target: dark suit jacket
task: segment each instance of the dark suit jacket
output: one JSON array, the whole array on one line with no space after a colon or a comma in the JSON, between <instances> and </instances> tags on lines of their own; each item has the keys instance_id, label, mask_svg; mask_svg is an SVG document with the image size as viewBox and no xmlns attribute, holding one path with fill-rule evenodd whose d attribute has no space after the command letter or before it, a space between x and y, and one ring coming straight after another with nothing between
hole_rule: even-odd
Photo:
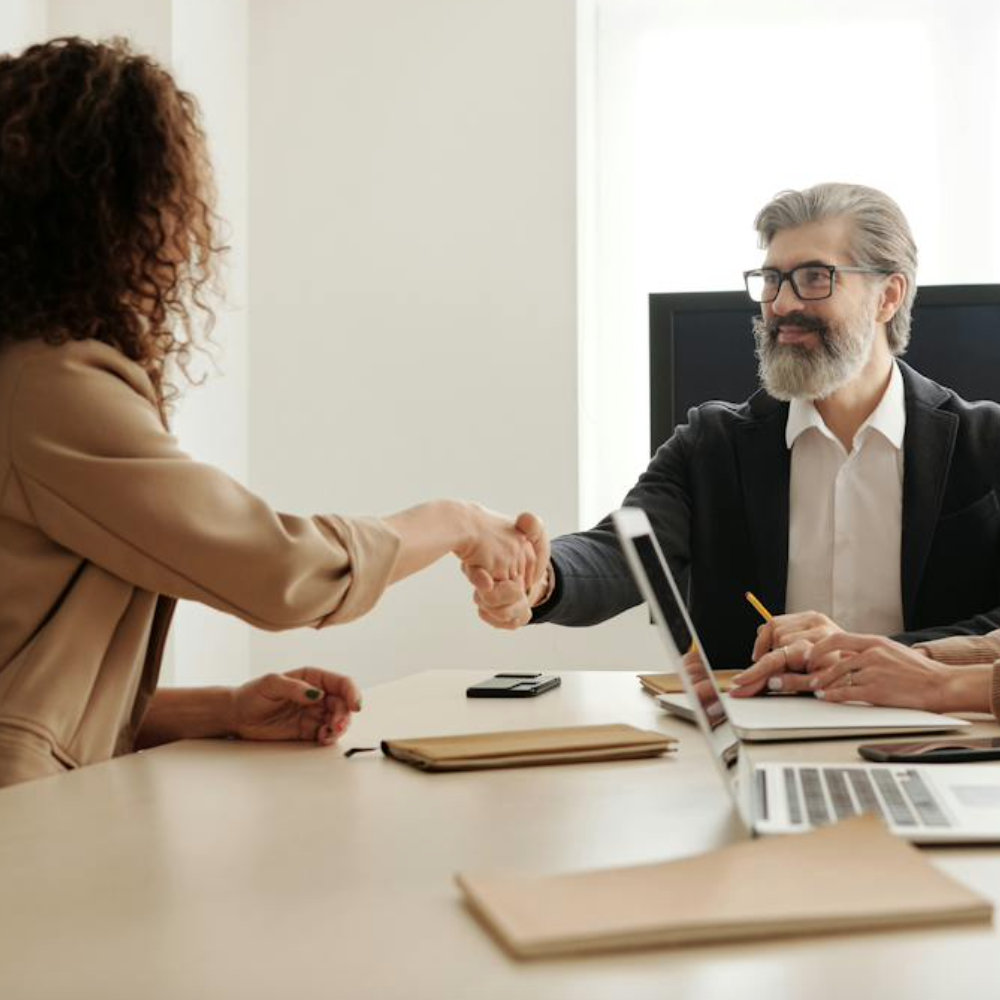
<instances>
[{"instance_id":1,"label":"dark suit jacket","mask_svg":"<svg viewBox=\"0 0 1000 1000\"><path fill-rule=\"evenodd\" d=\"M680 586L686 589L692 620L715 668L746 666L760 619L742 596L751 589L775 615L785 610L788 552L790 454L784 438L788 407L760 390L741 406L711 401L689 411L688 419L658 451L622 504L645 509ZM1000 406L990 402L969 403L900 362L906 405L901 563L905 633L896 637L908 643L955 634L979 634L1000 627ZM536 610L533 620L579 626L601 622L639 603L640 598L608 517L591 530L553 540L556 588L550 600Z\"/></svg>"}]
</instances>

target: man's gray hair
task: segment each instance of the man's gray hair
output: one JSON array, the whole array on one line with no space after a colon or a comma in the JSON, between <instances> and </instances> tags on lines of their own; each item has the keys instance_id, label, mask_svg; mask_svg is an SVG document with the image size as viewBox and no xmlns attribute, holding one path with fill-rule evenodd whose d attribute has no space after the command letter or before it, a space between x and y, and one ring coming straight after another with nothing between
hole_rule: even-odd
<instances>
[{"instance_id":1,"label":"man's gray hair","mask_svg":"<svg viewBox=\"0 0 1000 1000\"><path fill-rule=\"evenodd\" d=\"M888 346L894 355L903 355L909 342L912 306L916 293L917 250L908 222L896 202L882 192L865 186L840 183L825 183L801 191L789 190L780 193L760 211L755 220L761 248L766 249L778 232L831 218L844 217L852 221L851 251L856 265L889 270L905 276L907 287L901 304L887 325Z\"/></svg>"}]
</instances>

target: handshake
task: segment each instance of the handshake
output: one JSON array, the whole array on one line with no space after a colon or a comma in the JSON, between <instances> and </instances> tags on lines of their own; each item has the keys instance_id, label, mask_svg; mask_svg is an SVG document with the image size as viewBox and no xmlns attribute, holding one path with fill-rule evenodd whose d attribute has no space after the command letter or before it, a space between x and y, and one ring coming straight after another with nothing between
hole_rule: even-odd
<instances>
[{"instance_id":1,"label":"handshake","mask_svg":"<svg viewBox=\"0 0 1000 1000\"><path fill-rule=\"evenodd\" d=\"M469 504L472 529L467 540L453 552L461 561L463 571L474 589L474 601L481 619L494 627L511 630L524 626L531 620L533 607L549 594L552 584L549 537L541 520L533 513L522 513L514 520L474 504Z\"/></svg>"}]
</instances>

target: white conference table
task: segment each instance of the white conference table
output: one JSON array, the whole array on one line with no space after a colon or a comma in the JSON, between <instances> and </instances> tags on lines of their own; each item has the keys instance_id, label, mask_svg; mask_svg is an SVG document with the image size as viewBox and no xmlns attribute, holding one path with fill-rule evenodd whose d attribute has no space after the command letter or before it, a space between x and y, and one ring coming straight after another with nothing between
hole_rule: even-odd
<instances>
[{"instance_id":1,"label":"white conference table","mask_svg":"<svg viewBox=\"0 0 1000 1000\"><path fill-rule=\"evenodd\" d=\"M520 962L509 957L465 908L452 876L462 868L544 873L672 859L724 845L744 835L694 728L661 713L630 672L566 672L561 688L532 700L467 700L463 689L485 673L432 671L368 689L364 708L339 749L192 740L0 792L0 996L5 1000L168 1000L343 997L352 999L547 998L807 998L990 996L1000 991L1000 924L826 936ZM374 753L343 758L342 749L376 744L382 738L619 721L674 733L682 740L677 754L661 759L453 774L424 774ZM930 848L933 863L1000 903L999 847ZM759 756L852 760L855 742L759 745Z\"/></svg>"}]
</instances>

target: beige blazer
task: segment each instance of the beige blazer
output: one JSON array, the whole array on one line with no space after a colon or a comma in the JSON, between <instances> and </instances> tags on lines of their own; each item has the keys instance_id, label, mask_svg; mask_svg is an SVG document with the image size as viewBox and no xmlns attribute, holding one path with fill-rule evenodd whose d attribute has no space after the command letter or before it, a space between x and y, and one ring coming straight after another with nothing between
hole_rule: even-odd
<instances>
[{"instance_id":1,"label":"beige blazer","mask_svg":"<svg viewBox=\"0 0 1000 1000\"><path fill-rule=\"evenodd\" d=\"M399 538L382 520L324 515L301 517L280 513L219 470L188 457L162 423L151 384L143 370L112 348L92 340L53 346L35 341L0 347L0 786L99 761L130 751L158 676L161 655L176 598L205 603L264 629L319 628L357 618L371 609L386 586L398 554Z\"/></svg>"}]
</instances>

